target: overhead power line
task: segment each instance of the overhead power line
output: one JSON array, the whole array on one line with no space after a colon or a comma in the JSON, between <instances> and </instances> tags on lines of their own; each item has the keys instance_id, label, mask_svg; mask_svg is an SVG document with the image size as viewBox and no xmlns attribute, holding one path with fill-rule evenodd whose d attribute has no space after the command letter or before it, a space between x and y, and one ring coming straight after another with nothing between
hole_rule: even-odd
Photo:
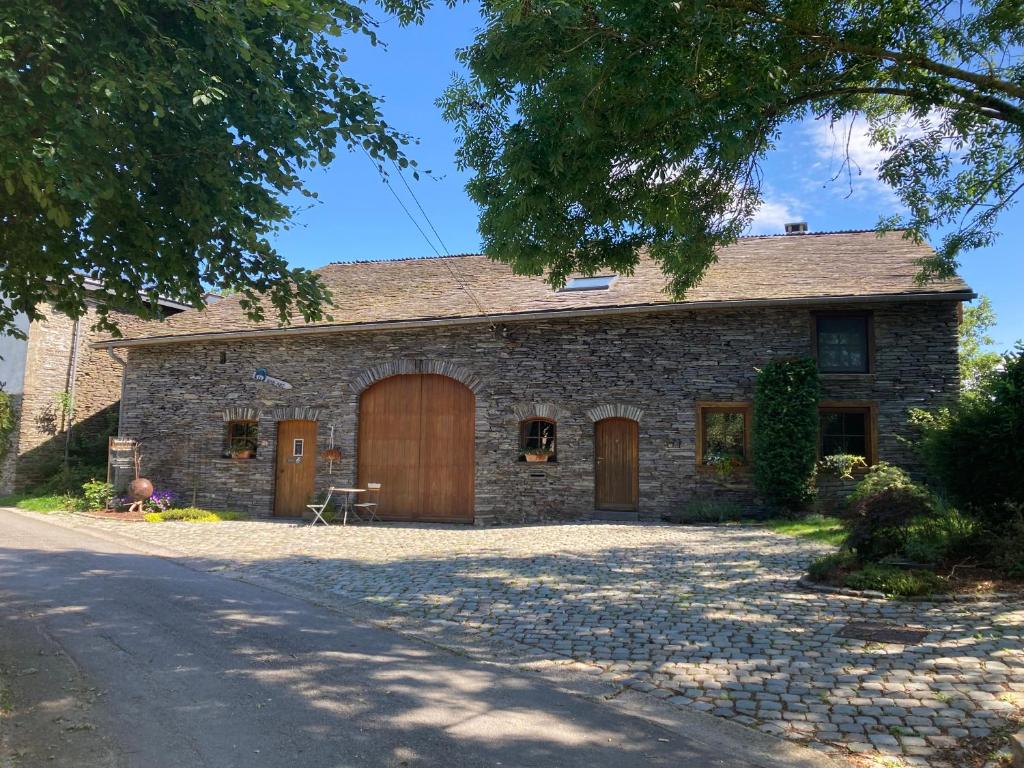
<instances>
[{"instance_id":1,"label":"overhead power line","mask_svg":"<svg viewBox=\"0 0 1024 768\"><path fill-rule=\"evenodd\" d=\"M384 183L407 216L436 255L441 258L441 253L413 215L407 206L393 187L388 176L377 164L365 149L361 148L365 156L378 173ZM397 163L391 160L398 175L447 257L452 255L443 240ZM482 316L489 314L470 287L462 281L452 266L449 259L441 259L456 285L467 294Z\"/></svg>"}]
</instances>

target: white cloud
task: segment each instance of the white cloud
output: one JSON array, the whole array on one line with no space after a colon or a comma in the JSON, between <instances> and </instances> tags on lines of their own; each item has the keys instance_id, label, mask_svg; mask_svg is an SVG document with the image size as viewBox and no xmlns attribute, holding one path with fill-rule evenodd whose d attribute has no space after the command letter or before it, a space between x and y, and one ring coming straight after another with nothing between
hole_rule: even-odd
<instances>
[{"instance_id":1,"label":"white cloud","mask_svg":"<svg viewBox=\"0 0 1024 768\"><path fill-rule=\"evenodd\" d=\"M819 184L827 182L843 195L862 199L879 197L887 203L896 204L897 197L891 188L878 178L878 167L888 156L888 152L871 141L867 120L862 117L855 116L833 123L826 119L813 120L807 127L806 133L818 158L823 161L812 165L828 177L817 180ZM920 121L908 116L900 120L896 128L897 135L903 137L913 137L922 135L923 131Z\"/></svg>"},{"instance_id":2,"label":"white cloud","mask_svg":"<svg viewBox=\"0 0 1024 768\"><path fill-rule=\"evenodd\" d=\"M784 234L784 224L803 220L799 207L790 200L768 197L763 203L755 215L748 230L749 234L757 235L770 234Z\"/></svg>"}]
</instances>

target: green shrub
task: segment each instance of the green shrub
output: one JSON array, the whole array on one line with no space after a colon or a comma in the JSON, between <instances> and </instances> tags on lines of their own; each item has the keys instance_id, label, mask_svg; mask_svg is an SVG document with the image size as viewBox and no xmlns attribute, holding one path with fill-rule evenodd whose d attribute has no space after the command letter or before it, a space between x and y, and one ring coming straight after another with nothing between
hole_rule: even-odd
<instances>
[{"instance_id":1,"label":"green shrub","mask_svg":"<svg viewBox=\"0 0 1024 768\"><path fill-rule=\"evenodd\" d=\"M113 486L109 483L103 481L91 480L82 485L82 494L85 509L90 511L95 510L103 510L108 508L113 500L115 494Z\"/></svg>"},{"instance_id":2,"label":"green shrub","mask_svg":"<svg viewBox=\"0 0 1024 768\"><path fill-rule=\"evenodd\" d=\"M905 570L892 566L870 563L859 570L846 574L844 582L847 588L859 590L873 590L881 592L891 597L904 597L928 595L947 591L948 584L931 571L917 570Z\"/></svg>"},{"instance_id":3,"label":"green shrub","mask_svg":"<svg viewBox=\"0 0 1024 768\"><path fill-rule=\"evenodd\" d=\"M1011 578L1024 579L1024 505L1008 505L1005 513L1010 522L1001 528L998 535L989 534L979 548L985 550L987 564L996 571Z\"/></svg>"},{"instance_id":4,"label":"green shrub","mask_svg":"<svg viewBox=\"0 0 1024 768\"><path fill-rule=\"evenodd\" d=\"M902 553L906 544L910 525L915 521L928 517L932 512L931 500L926 490L916 486L893 486L859 500L844 512L844 522L848 531L846 543L863 561L871 562Z\"/></svg>"},{"instance_id":5,"label":"green shrub","mask_svg":"<svg viewBox=\"0 0 1024 768\"><path fill-rule=\"evenodd\" d=\"M978 551L978 541L981 530L977 522L954 508L941 506L934 515L913 521L907 530L903 553L908 559L916 562L939 564L959 560L970 556Z\"/></svg>"},{"instance_id":6,"label":"green shrub","mask_svg":"<svg viewBox=\"0 0 1024 768\"><path fill-rule=\"evenodd\" d=\"M57 494L41 495L33 493L22 493L0 498L0 506L11 506L29 511L44 513L60 511L69 511L79 509L83 503L81 499L69 494Z\"/></svg>"},{"instance_id":7,"label":"green shrub","mask_svg":"<svg viewBox=\"0 0 1024 768\"><path fill-rule=\"evenodd\" d=\"M792 511L804 508L813 498L813 480L817 461L819 380L816 362L812 359L772 360L758 372L755 390L753 425L753 457L755 486L771 506Z\"/></svg>"},{"instance_id":8,"label":"green shrub","mask_svg":"<svg viewBox=\"0 0 1024 768\"><path fill-rule=\"evenodd\" d=\"M674 511L671 515L671 522L678 523L718 523L739 520L749 516L740 505L732 501L709 499L695 499L685 504L682 509Z\"/></svg>"},{"instance_id":9,"label":"green shrub","mask_svg":"<svg viewBox=\"0 0 1024 768\"><path fill-rule=\"evenodd\" d=\"M859 502L871 496L892 488L920 488L902 468L885 462L879 462L869 468L867 474L857 484L847 497L846 502L848 506L854 506Z\"/></svg>"},{"instance_id":10,"label":"green shrub","mask_svg":"<svg viewBox=\"0 0 1024 768\"><path fill-rule=\"evenodd\" d=\"M143 518L148 522L168 522L173 521L196 522L213 522L239 520L247 519L247 516L242 513L231 511L223 511L209 510L193 507L174 508L161 512L147 513Z\"/></svg>"},{"instance_id":11,"label":"green shrub","mask_svg":"<svg viewBox=\"0 0 1024 768\"><path fill-rule=\"evenodd\" d=\"M2 384L0 384L0 460L9 452L10 440L17 424L17 415L12 396L8 393L2 390Z\"/></svg>"},{"instance_id":12,"label":"green shrub","mask_svg":"<svg viewBox=\"0 0 1024 768\"><path fill-rule=\"evenodd\" d=\"M808 566L808 575L812 581L826 583L835 583L845 571L856 565L856 557L850 550L843 550L819 557Z\"/></svg>"},{"instance_id":13,"label":"green shrub","mask_svg":"<svg viewBox=\"0 0 1024 768\"><path fill-rule=\"evenodd\" d=\"M83 484L96 478L106 476L107 469L105 465L84 464L56 465L48 478L31 489L33 493L40 495L48 495L70 493L79 493Z\"/></svg>"},{"instance_id":14,"label":"green shrub","mask_svg":"<svg viewBox=\"0 0 1024 768\"><path fill-rule=\"evenodd\" d=\"M1004 357L1003 368L984 378L977 391L963 396L952 410L933 413L915 411L912 420L921 430L920 448L933 477L959 506L994 530L1011 526L1013 521L1012 504L1024 504L1024 403L1024 347L1019 342L1015 352Z\"/></svg>"}]
</instances>

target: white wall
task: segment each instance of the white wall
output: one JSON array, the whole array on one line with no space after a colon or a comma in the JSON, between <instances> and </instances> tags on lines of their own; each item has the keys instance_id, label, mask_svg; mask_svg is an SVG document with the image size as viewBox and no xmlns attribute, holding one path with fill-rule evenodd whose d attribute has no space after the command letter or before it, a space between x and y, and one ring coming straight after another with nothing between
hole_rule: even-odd
<instances>
[{"instance_id":1,"label":"white wall","mask_svg":"<svg viewBox=\"0 0 1024 768\"><path fill-rule=\"evenodd\" d=\"M0 383L3 383L3 390L11 394L22 394L27 350L27 340L5 335L0 335ZM20 312L15 319L15 326L27 334L29 323L27 316Z\"/></svg>"}]
</instances>

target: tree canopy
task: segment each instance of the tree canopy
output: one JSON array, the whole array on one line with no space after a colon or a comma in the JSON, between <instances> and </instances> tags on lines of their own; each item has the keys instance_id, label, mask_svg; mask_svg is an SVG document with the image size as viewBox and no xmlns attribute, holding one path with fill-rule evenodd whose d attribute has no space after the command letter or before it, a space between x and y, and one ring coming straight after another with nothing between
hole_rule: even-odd
<instances>
[{"instance_id":1,"label":"tree canopy","mask_svg":"<svg viewBox=\"0 0 1024 768\"><path fill-rule=\"evenodd\" d=\"M996 325L997 317L987 296L981 296L976 306L964 305L962 319L959 326L959 354L960 376L962 385L966 391L977 392L984 383L998 368L1003 361L1003 356L990 348L994 341L989 332Z\"/></svg>"},{"instance_id":2,"label":"tree canopy","mask_svg":"<svg viewBox=\"0 0 1024 768\"><path fill-rule=\"evenodd\" d=\"M481 230L486 252L524 274L548 273L557 286L572 272L629 271L643 246L663 265L677 296L693 285L713 261L716 248L734 240L749 224L761 201L761 162L777 144L784 124L812 117L839 122L856 114L866 120L871 138L888 153L877 172L905 205L905 214L880 220L879 229L902 228L915 241L944 232L936 256L921 265L921 280L952 275L962 251L991 243L998 218L1024 185L1024 68L1019 51L1024 39L1024 6L1017 0L981 0L968 4L937 0L605 0L526 0L514 3L483 0L484 28L461 55L470 75L455 79L440 103L460 133L459 163L474 172L467 189L482 209Z\"/></svg>"},{"instance_id":3,"label":"tree canopy","mask_svg":"<svg viewBox=\"0 0 1024 768\"><path fill-rule=\"evenodd\" d=\"M330 296L314 274L288 265L267 240L312 193L302 187L301 171L331 162L339 145L360 148L378 161L393 160L405 168L402 146L409 139L382 120L377 97L343 71L346 56L337 38L360 34L376 44L375 21L359 3L342 0L7 0L0 8L0 290L0 332L17 333L11 322L20 310L35 320L39 303L49 301L61 312L77 318L85 312L85 277L101 280L107 290L98 293L100 325L116 332L107 313L116 307L146 315L161 294L199 306L207 286L228 287L243 295L243 303L254 319L263 316L262 296L284 321L292 314L317 320ZM423 10L418 0L382 3L403 22L417 21Z\"/></svg>"}]
</instances>

